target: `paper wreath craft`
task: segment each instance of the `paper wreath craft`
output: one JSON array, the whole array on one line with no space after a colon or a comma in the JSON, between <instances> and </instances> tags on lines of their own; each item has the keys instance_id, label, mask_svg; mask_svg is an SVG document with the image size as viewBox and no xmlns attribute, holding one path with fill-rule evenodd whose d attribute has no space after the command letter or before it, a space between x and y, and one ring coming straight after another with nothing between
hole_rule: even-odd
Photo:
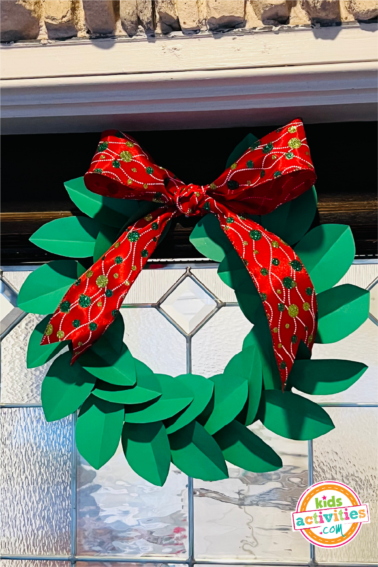
<instances>
[{"instance_id":1,"label":"paper wreath craft","mask_svg":"<svg viewBox=\"0 0 378 567\"><path fill-rule=\"evenodd\" d=\"M341 225L323 225L312 228L317 205L314 183L316 178L302 122L298 119L259 140L249 134L233 152L222 175L208 186L186 185L167 170L156 165L133 138L118 131L105 131L86 175L65 184L71 199L86 216L68 217L47 223L30 238L33 243L50 252L78 260L57 260L41 266L28 277L19 294L18 306L28 312L47 315L36 327L30 338L27 355L27 367L37 367L55 357L42 384L42 403L47 421L59 420L79 410L75 438L79 452L93 467L100 468L114 455L121 439L128 464L142 477L159 487L165 483L171 462L189 476L213 481L228 477L226 461L253 472L268 472L282 467L281 457L247 427L259 419L271 431L290 439L307 440L325 434L334 427L330 417L318 404L293 391L293 387L306 394L333 394L349 388L368 368L362 363L343 360L311 360L312 344L337 342L356 330L368 317L370 292L352 285L335 286L348 270L356 254L351 228ZM189 374L175 377L155 373L132 355L124 341L124 323L119 311L125 296L169 227L170 220L181 215L199 217L189 239L204 256L219 263L218 273L223 282L234 289L240 308L253 327L245 339L242 351L231 359L223 373L210 378ZM93 257L92 267L86 259Z\"/></svg>"}]
</instances>

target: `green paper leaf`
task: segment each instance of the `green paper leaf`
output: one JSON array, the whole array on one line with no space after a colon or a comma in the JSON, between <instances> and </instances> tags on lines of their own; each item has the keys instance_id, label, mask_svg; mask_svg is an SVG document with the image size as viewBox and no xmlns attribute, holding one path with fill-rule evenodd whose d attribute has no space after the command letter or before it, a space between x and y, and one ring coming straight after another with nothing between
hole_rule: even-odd
<instances>
[{"instance_id":1,"label":"green paper leaf","mask_svg":"<svg viewBox=\"0 0 378 567\"><path fill-rule=\"evenodd\" d=\"M77 258L93 256L95 242L99 229L99 225L93 220L89 218L81 216L73 217L73 216L54 220L45 224L41 227L30 237L30 241L39 247L49 252L60 255Z\"/></svg>"},{"instance_id":2,"label":"green paper leaf","mask_svg":"<svg viewBox=\"0 0 378 567\"><path fill-rule=\"evenodd\" d=\"M52 315L51 314L46 317L36 326L31 335L29 340L27 354L27 358L26 362L27 368L34 368L43 365L57 355L62 349L68 345L72 341L61 341L43 346L40 344L47 326Z\"/></svg>"},{"instance_id":3,"label":"green paper leaf","mask_svg":"<svg viewBox=\"0 0 378 567\"><path fill-rule=\"evenodd\" d=\"M212 214L208 214L200 219L194 228L189 238L190 241L198 251L206 257L214 261L221 262L224 258L226 253L233 250L232 244L223 231L216 216Z\"/></svg>"},{"instance_id":4,"label":"green paper leaf","mask_svg":"<svg viewBox=\"0 0 378 567\"><path fill-rule=\"evenodd\" d=\"M240 257L234 249L227 252L224 258L219 265L218 270L218 275L223 282L230 287L235 290L239 288L247 282L251 282L253 286L252 279Z\"/></svg>"},{"instance_id":5,"label":"green paper leaf","mask_svg":"<svg viewBox=\"0 0 378 567\"><path fill-rule=\"evenodd\" d=\"M167 434L164 426L161 421L158 422L143 424L133 424L125 423L122 436L123 449L127 460L131 468L140 476L152 484L159 486L163 486L168 475L170 466L171 458L170 447Z\"/></svg>"},{"instance_id":6,"label":"green paper leaf","mask_svg":"<svg viewBox=\"0 0 378 567\"><path fill-rule=\"evenodd\" d=\"M346 273L354 260L355 252L355 246L353 236L349 226L334 224L326 224L315 228L305 235L295 248L295 252L303 263L310 276L315 289L316 293L320 293L334 286Z\"/></svg>"},{"instance_id":7,"label":"green paper leaf","mask_svg":"<svg viewBox=\"0 0 378 567\"><path fill-rule=\"evenodd\" d=\"M120 354L116 352L110 343L103 342L99 345L99 341L93 345L91 349L84 352L79 359L81 366L86 370L98 378L108 383L120 386L133 386L136 382L136 373L134 360L128 348L124 344Z\"/></svg>"},{"instance_id":8,"label":"green paper leaf","mask_svg":"<svg viewBox=\"0 0 378 567\"><path fill-rule=\"evenodd\" d=\"M138 360L134 359L137 381L135 387L122 387L99 381L96 384L96 388L92 393L100 398L114 403L133 404L143 404L159 398L162 394L162 390L157 379L151 370L144 364Z\"/></svg>"},{"instance_id":9,"label":"green paper leaf","mask_svg":"<svg viewBox=\"0 0 378 567\"><path fill-rule=\"evenodd\" d=\"M338 393L346 390L354 384L364 373L368 368L365 364L358 362L346 360L339 360L326 359L322 360L296 360L289 375L288 382L289 387L294 387L303 392L314 395L326 395Z\"/></svg>"},{"instance_id":10,"label":"green paper leaf","mask_svg":"<svg viewBox=\"0 0 378 567\"><path fill-rule=\"evenodd\" d=\"M193 400L190 390L185 387L183 383L169 376L160 374L154 374L160 385L162 392L161 398L146 404L131 405L126 407L125 422L130 423L146 423L160 421L170 418L179 413L190 404Z\"/></svg>"},{"instance_id":11,"label":"green paper leaf","mask_svg":"<svg viewBox=\"0 0 378 567\"><path fill-rule=\"evenodd\" d=\"M83 260L81 261L77 261L77 276L76 274L77 279L81 277L87 270L90 266L91 264L87 261L89 260Z\"/></svg>"},{"instance_id":12,"label":"green paper leaf","mask_svg":"<svg viewBox=\"0 0 378 567\"><path fill-rule=\"evenodd\" d=\"M84 402L79 414L76 426L76 445L79 452L94 469L98 469L108 462L115 453L118 447L120 440L123 426L124 406L117 404L113 404L97 398L92 395Z\"/></svg>"},{"instance_id":13,"label":"green paper leaf","mask_svg":"<svg viewBox=\"0 0 378 567\"><path fill-rule=\"evenodd\" d=\"M310 348L301 340L299 343L298 348L296 355L296 359L303 360L307 360L311 358L312 352Z\"/></svg>"},{"instance_id":14,"label":"green paper leaf","mask_svg":"<svg viewBox=\"0 0 378 567\"><path fill-rule=\"evenodd\" d=\"M65 294L77 278L77 263L72 260L59 260L43 265L36 270L31 272L22 286L18 296L18 307L29 313L48 314L54 312Z\"/></svg>"},{"instance_id":15,"label":"green paper leaf","mask_svg":"<svg viewBox=\"0 0 378 567\"><path fill-rule=\"evenodd\" d=\"M85 185L83 176L63 183L73 203L84 213L98 222L119 228L124 225L127 219L138 210L139 206L138 201L134 200L118 199L102 196L88 190Z\"/></svg>"},{"instance_id":16,"label":"green paper leaf","mask_svg":"<svg viewBox=\"0 0 378 567\"><path fill-rule=\"evenodd\" d=\"M249 278L249 281L244 279L244 283L239 286L235 291L235 294L240 308L245 317L252 323L254 324L261 318L261 313L265 313L262 303L261 298L253 282L252 278Z\"/></svg>"},{"instance_id":17,"label":"green paper leaf","mask_svg":"<svg viewBox=\"0 0 378 567\"><path fill-rule=\"evenodd\" d=\"M296 440L311 440L327 433L334 428L333 422L327 413L317 404L299 395L289 392L283 392L279 390L267 390L262 392L262 398L259 410L258 417L264 425L266 427L275 433L284 437Z\"/></svg>"},{"instance_id":18,"label":"green paper leaf","mask_svg":"<svg viewBox=\"0 0 378 567\"><path fill-rule=\"evenodd\" d=\"M228 425L214 435L214 438L221 450L225 459L229 462L245 470L258 473L270 472L279 469L283 466L282 460L277 453L259 437L242 424L237 421L233 421Z\"/></svg>"},{"instance_id":19,"label":"green paper leaf","mask_svg":"<svg viewBox=\"0 0 378 567\"><path fill-rule=\"evenodd\" d=\"M256 311L255 324L251 331L244 340L243 345L243 349L253 346L253 347L257 348L262 364L263 384L265 389L281 389L281 380L276 360L274 355L272 339L267 318L262 305L260 310Z\"/></svg>"},{"instance_id":20,"label":"green paper leaf","mask_svg":"<svg viewBox=\"0 0 378 567\"><path fill-rule=\"evenodd\" d=\"M309 229L314 219L317 208L317 194L314 186L300 196L280 206L269 214L261 216L261 225L269 231L278 236L290 245L297 243L306 233Z\"/></svg>"},{"instance_id":21,"label":"green paper leaf","mask_svg":"<svg viewBox=\"0 0 378 567\"><path fill-rule=\"evenodd\" d=\"M47 422L58 420L68 416L79 408L91 393L95 382L95 377L84 371L76 361L72 366L71 361L72 356L71 352L67 352L58 357L53 363L48 371L46 376L43 380L41 394L43 409Z\"/></svg>"},{"instance_id":22,"label":"green paper leaf","mask_svg":"<svg viewBox=\"0 0 378 567\"><path fill-rule=\"evenodd\" d=\"M123 317L120 314L107 329L101 337L92 347L101 357L102 351L102 347L106 349L109 344L116 352L120 353L124 345L123 340L125 332L125 326Z\"/></svg>"},{"instance_id":23,"label":"green paper leaf","mask_svg":"<svg viewBox=\"0 0 378 567\"><path fill-rule=\"evenodd\" d=\"M204 425L205 430L212 435L229 423L240 413L244 406L248 395L248 381L243 377L235 375L232 380L225 373L208 378L214 382L214 394L213 407L209 407L204 414L207 418L207 411L211 412Z\"/></svg>"},{"instance_id":24,"label":"green paper leaf","mask_svg":"<svg viewBox=\"0 0 378 567\"><path fill-rule=\"evenodd\" d=\"M119 234L119 230L113 227L102 225L98 233L95 244L93 256L93 261L94 263L101 258L116 241Z\"/></svg>"},{"instance_id":25,"label":"green paper leaf","mask_svg":"<svg viewBox=\"0 0 378 567\"><path fill-rule=\"evenodd\" d=\"M169 436L172 460L173 464L188 476L206 481L213 481L228 478L228 473L226 464L221 451L215 440L212 438L198 422L195 421Z\"/></svg>"},{"instance_id":26,"label":"green paper leaf","mask_svg":"<svg viewBox=\"0 0 378 567\"><path fill-rule=\"evenodd\" d=\"M256 347L247 347L231 359L224 371L224 375L228 380L233 381L235 376L244 378L248 383L248 397L247 402L241 413L239 420L246 425L250 425L255 419L260 402L262 386L262 364L259 352Z\"/></svg>"},{"instance_id":27,"label":"green paper leaf","mask_svg":"<svg viewBox=\"0 0 378 567\"><path fill-rule=\"evenodd\" d=\"M365 321L368 318L370 297L369 291L349 284L344 284L323 292L317 296L318 308L318 329L315 342L322 343L332 343L341 340L359 328Z\"/></svg>"},{"instance_id":28,"label":"green paper leaf","mask_svg":"<svg viewBox=\"0 0 378 567\"><path fill-rule=\"evenodd\" d=\"M153 400L155 400L161 396L161 392L152 389L153 385L150 383L145 384L144 386L136 385L133 387L123 387L101 381L97 381L96 388L93 392L93 395L100 398L113 403L119 403L132 405L137 404L144 404ZM142 379L142 384L144 383L144 379ZM159 384L157 383L157 388L159 388Z\"/></svg>"},{"instance_id":29,"label":"green paper leaf","mask_svg":"<svg viewBox=\"0 0 378 567\"><path fill-rule=\"evenodd\" d=\"M235 148L228 158L226 165L226 169L230 167L234 163L258 140L253 134L249 133Z\"/></svg>"},{"instance_id":30,"label":"green paper leaf","mask_svg":"<svg viewBox=\"0 0 378 567\"><path fill-rule=\"evenodd\" d=\"M213 382L199 375L186 374L177 377L176 379L187 387L193 397L193 402L180 414L172 418L165 423L167 433L171 434L177 431L191 422L204 411L212 398L214 386Z\"/></svg>"}]
</instances>

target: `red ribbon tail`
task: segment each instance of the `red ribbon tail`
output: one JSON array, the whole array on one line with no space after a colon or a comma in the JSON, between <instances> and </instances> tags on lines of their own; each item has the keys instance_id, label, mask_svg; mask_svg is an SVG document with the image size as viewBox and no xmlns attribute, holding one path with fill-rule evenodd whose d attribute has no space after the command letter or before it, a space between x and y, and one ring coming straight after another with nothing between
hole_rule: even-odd
<instances>
[{"instance_id":1,"label":"red ribbon tail","mask_svg":"<svg viewBox=\"0 0 378 567\"><path fill-rule=\"evenodd\" d=\"M281 378L283 388L293 365L301 339L311 349L315 338L317 327L316 317L317 307L315 291L309 275L292 248L275 235L267 231L257 223L238 215L217 202L217 216L224 231L247 269L260 296L269 324L274 354ZM223 209L223 214L218 211Z\"/></svg>"},{"instance_id":2,"label":"red ribbon tail","mask_svg":"<svg viewBox=\"0 0 378 567\"><path fill-rule=\"evenodd\" d=\"M64 296L51 319L42 338L41 345L70 340L73 346L73 362L101 336L119 313L120 308L131 287L154 251L167 224L177 213L173 208L162 207L147 215L130 226L100 259L91 266L71 287Z\"/></svg>"}]
</instances>

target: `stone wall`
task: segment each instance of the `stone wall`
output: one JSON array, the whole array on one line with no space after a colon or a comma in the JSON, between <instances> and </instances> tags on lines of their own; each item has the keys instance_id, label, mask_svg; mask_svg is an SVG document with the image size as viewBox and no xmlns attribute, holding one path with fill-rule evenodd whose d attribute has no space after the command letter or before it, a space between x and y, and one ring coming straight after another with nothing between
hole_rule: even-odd
<instances>
[{"instance_id":1,"label":"stone wall","mask_svg":"<svg viewBox=\"0 0 378 567\"><path fill-rule=\"evenodd\" d=\"M248 29L271 25L330 25L342 22L367 21L378 17L378 0L1 0L1 42L38 39L44 41L77 37L125 36L179 33L191 34L207 30L216 32L237 28Z\"/></svg>"}]
</instances>

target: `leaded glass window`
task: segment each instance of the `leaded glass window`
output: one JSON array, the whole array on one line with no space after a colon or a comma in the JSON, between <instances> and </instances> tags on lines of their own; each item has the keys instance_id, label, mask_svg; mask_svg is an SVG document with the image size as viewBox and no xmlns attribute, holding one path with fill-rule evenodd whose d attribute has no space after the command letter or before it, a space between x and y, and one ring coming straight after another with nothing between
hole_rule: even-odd
<instances>
[{"instance_id":1,"label":"leaded glass window","mask_svg":"<svg viewBox=\"0 0 378 567\"><path fill-rule=\"evenodd\" d=\"M340 565L373 563L377 560L378 522L378 349L373 348L378 338L378 265L369 261L357 261L340 283L352 283L371 290L371 317L352 336L332 345L315 345L314 357L359 360L369 365L369 369L355 385L341 394L316 398L329 412L336 425L333 432L312 442L287 440L272 433L257 422L251 427L282 456L284 467L274 473L254 474L229 464L230 479L211 483L189 479L173 466L165 486L159 489L138 477L129 467L120 448L104 467L96 471L77 454L74 442L75 415L54 423L46 423L40 403L40 386L50 363L28 371L25 362L28 339L40 316L24 313L17 308L17 294L31 268L4 268L1 278L2 387L1 392L1 547L2 567L50 567L160 564L247 564L306 565L312 560ZM175 376L187 372L200 373L208 377L223 371L230 358L240 350L251 325L239 309L233 291L218 278L215 265L207 262L165 262L153 261L141 274L128 295L121 311L125 321L125 340L133 355L146 363L155 371ZM353 486L362 500L370 505L372 520L349 545L333 550L314 549L302 537L291 530L291 514L301 494L310 483L326 479L334 479Z\"/></svg>"}]
</instances>

